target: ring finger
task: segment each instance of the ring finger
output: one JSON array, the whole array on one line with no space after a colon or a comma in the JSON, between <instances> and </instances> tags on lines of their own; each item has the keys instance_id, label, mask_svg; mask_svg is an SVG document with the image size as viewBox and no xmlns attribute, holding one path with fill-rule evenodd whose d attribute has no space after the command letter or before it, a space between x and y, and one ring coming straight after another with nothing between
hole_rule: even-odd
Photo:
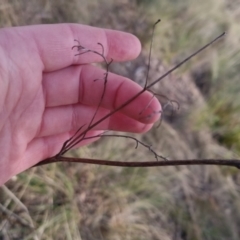
<instances>
[{"instance_id":1,"label":"ring finger","mask_svg":"<svg viewBox=\"0 0 240 240\"><path fill-rule=\"evenodd\" d=\"M58 107L46 108L46 109L43 115L42 122L37 137L41 137L59 134L70 131L75 131L82 126L84 131L92 120L93 123L104 117L110 110L101 108L96 112L96 108L97 107L88 106L80 104L73 104L75 105L70 105ZM111 130L129 132L134 132L139 133L147 131L151 128L152 124L144 124L121 113L117 112L111 116L100 123L91 130ZM93 117L95 112L96 114L94 120Z\"/></svg>"}]
</instances>

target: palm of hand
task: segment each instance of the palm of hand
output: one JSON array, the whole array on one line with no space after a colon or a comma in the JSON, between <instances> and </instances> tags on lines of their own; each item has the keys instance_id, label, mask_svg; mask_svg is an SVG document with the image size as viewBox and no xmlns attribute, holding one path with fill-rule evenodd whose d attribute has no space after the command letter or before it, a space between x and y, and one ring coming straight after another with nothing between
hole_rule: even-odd
<instances>
[{"instance_id":1,"label":"palm of hand","mask_svg":"<svg viewBox=\"0 0 240 240\"><path fill-rule=\"evenodd\" d=\"M1 58L0 69L0 148L1 155L0 168L0 185L14 175L34 165L41 160L55 155L60 149L63 143L77 128L90 120L100 100L102 81L93 82L92 80L101 77L104 71L95 67L87 65L80 65L102 60L98 56L91 53L85 56L75 57L71 50L73 39L82 34L82 42L93 48L97 46L96 41L101 42L106 50L108 57L117 60L127 60L135 57L141 48L136 38L129 34L114 31L98 29L80 25L63 25L37 26L3 29L0 33L0 54ZM89 133L90 136L107 129L111 129L123 131L143 132L149 129L157 118L141 120L144 122L137 121L138 115L143 105L147 105L151 98L151 94L145 93L138 99L118 113L102 123ZM139 91L140 87L127 79L111 74L108 80L110 82L96 118L100 118L118 105L126 98ZM155 99L151 104L151 109L160 107ZM95 140L82 142L81 145L89 143ZM125 43L121 40L125 38Z\"/></svg>"}]
</instances>

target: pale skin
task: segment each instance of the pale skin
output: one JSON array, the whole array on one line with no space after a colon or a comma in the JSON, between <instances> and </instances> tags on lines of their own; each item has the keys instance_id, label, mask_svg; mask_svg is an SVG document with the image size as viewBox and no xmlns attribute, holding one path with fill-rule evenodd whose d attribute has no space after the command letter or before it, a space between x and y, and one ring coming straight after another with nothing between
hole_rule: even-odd
<instances>
[{"instance_id":1,"label":"pale skin","mask_svg":"<svg viewBox=\"0 0 240 240\"><path fill-rule=\"evenodd\" d=\"M124 61L136 58L141 50L140 42L135 36L122 32L91 27L78 24L56 24L54 25L43 25L0 29L0 167L0 185L8 181L11 177L24 171L41 161L57 154L66 140L81 126L90 121L100 100L103 87L103 75L105 71L90 64L102 61L101 57L93 53L87 53L76 57L77 49L71 49L75 43L73 39L78 39L83 47L94 50L101 51L98 42L103 45L106 58L116 61ZM111 130L140 133L148 131L159 118L159 114L152 114L152 112L160 112L161 107L157 99L153 98L151 93L145 91L141 96L112 116L104 121L89 132L87 136L93 136L107 130ZM141 87L129 79L110 73L105 94L102 100L100 109L97 115L98 120L140 91ZM88 144L97 139L90 139L80 143L79 147ZM144 109L144 114L138 115Z\"/></svg>"}]
</instances>

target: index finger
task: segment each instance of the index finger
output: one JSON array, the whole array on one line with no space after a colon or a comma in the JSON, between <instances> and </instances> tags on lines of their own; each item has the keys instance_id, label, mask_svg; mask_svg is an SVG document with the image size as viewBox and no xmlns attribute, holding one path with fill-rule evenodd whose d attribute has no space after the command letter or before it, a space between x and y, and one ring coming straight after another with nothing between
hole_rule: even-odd
<instances>
[{"instance_id":1,"label":"index finger","mask_svg":"<svg viewBox=\"0 0 240 240\"><path fill-rule=\"evenodd\" d=\"M128 33L113 30L97 28L79 24L53 24L51 25L43 25L20 27L14 29L19 32L18 36L24 36L24 40L25 44L31 44L30 40L33 41L43 64L43 71L55 71L69 66L75 64L84 64L103 61L101 57L93 53L83 54L79 56L75 56L77 50L72 48L76 43L74 39L78 40L83 47L100 52L102 51L101 47L98 43L102 44L104 51L104 56L115 61L125 61L137 57L141 49L140 41L133 35ZM26 43L25 36L28 40ZM30 47L31 51L34 48ZM19 45L19 38L18 40L18 47Z\"/></svg>"}]
</instances>

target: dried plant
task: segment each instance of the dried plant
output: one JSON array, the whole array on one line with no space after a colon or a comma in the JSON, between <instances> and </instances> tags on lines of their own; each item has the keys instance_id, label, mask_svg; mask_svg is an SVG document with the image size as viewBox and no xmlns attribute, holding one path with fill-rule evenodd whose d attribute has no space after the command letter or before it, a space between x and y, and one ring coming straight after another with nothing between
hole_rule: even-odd
<instances>
[{"instance_id":1,"label":"dried plant","mask_svg":"<svg viewBox=\"0 0 240 240\"><path fill-rule=\"evenodd\" d=\"M177 64L164 74L150 84L148 82L148 75L150 67L151 52L153 41L153 36L152 34L146 79L143 89L129 99L128 99L121 105L107 114L99 120L95 121L96 116L103 100L108 82L109 67L113 60L108 61L105 57L104 52L104 48L101 43L97 43L101 48L101 52L100 52L85 48L78 40L73 40L77 43L71 49L77 49L77 53L75 56L89 53L90 52L100 56L105 64L106 70L103 80L103 88L100 100L93 116L89 123L79 127L75 134L64 143L59 153L55 156L44 160L34 166L38 166L48 164L55 162L74 162L83 163L112 166L133 167L142 167L165 166L188 165L221 165L232 166L240 168L240 160L236 159L202 159L180 160L168 160L164 157L158 154L151 146L140 141L134 137L122 135L102 133L91 137L87 137L87 133L99 124L128 105L146 91L151 91L151 87L163 79L192 58L221 38L226 34L224 32L192 54ZM133 162L113 161L95 159L64 157L63 155L82 141L92 138L101 138L104 137L119 137L133 139L136 143L136 149L139 144L148 149L154 156L157 161ZM169 100L166 96L162 96L168 99L168 104L178 103L173 100ZM145 109L149 106L151 102L149 104L143 108L143 110L138 114L141 115ZM152 114L159 114L160 112L153 109ZM153 26L153 35L156 24L160 22L159 19ZM159 94L153 93L153 97ZM158 161L160 159L164 161ZM97 81L98 79L92 80ZM151 115L146 117L151 117Z\"/></svg>"}]
</instances>

